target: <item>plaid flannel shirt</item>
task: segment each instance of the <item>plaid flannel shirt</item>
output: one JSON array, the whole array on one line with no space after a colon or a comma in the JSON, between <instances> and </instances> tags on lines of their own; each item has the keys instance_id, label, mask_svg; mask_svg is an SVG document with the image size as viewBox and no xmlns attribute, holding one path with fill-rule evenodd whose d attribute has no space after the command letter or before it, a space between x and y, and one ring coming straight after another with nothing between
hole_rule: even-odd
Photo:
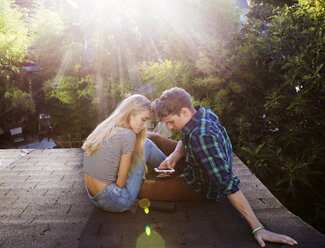
<instances>
[{"instance_id":1,"label":"plaid flannel shirt","mask_svg":"<svg viewBox=\"0 0 325 248\"><path fill-rule=\"evenodd\" d=\"M196 106L197 111L190 121L186 124L182 130L182 138L181 138L185 148L186 160L186 167L180 177L184 179L194 190L201 193L211 200L219 202L223 200L225 196L236 192L240 189L239 180L232 172L232 161L233 159L231 142L225 129L220 123L219 119L211 110Z\"/></svg>"}]
</instances>

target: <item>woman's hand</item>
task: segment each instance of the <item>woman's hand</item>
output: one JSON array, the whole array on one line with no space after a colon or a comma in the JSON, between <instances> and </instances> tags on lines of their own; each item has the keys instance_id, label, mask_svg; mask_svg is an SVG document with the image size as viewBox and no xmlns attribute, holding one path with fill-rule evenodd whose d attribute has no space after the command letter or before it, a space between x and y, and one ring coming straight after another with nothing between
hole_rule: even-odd
<instances>
[{"instance_id":1,"label":"woman's hand","mask_svg":"<svg viewBox=\"0 0 325 248\"><path fill-rule=\"evenodd\" d=\"M274 233L270 231L264 229L257 231L254 235L254 237L257 241L261 247L265 247L265 242L263 241L267 241L275 243L281 243L289 245L296 245L298 244L297 241L296 241L290 237L285 235Z\"/></svg>"},{"instance_id":2,"label":"woman's hand","mask_svg":"<svg viewBox=\"0 0 325 248\"><path fill-rule=\"evenodd\" d=\"M116 185L120 188L126 187L125 186L127 182L128 174L131 165L132 157L132 153L128 153L121 156L121 158L119 166L118 174L116 182Z\"/></svg>"}]
</instances>

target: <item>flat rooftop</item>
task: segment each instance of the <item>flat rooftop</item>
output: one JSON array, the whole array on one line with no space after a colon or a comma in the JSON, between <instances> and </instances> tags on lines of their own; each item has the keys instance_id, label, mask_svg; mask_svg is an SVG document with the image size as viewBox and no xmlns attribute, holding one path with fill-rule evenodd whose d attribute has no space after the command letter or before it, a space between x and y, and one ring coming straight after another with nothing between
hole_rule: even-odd
<instances>
[{"instance_id":1,"label":"flat rooftop","mask_svg":"<svg viewBox=\"0 0 325 248\"><path fill-rule=\"evenodd\" d=\"M227 200L219 204L208 202L175 202L177 211L171 212L151 210L147 216L139 206L135 211L116 214L106 212L96 208L88 198L84 188L82 171L82 161L83 151L79 149L46 149L42 150L24 149L7 149L0 152L0 247L122 247L154 247L159 245L147 245L138 243L146 239L159 237L167 247L201 247L244 248L259 247L253 238L250 228L244 219L231 205ZM298 247L314 248L325 247L325 236L286 209L236 156L235 156L233 171L240 178L242 189L257 216L267 229L289 235L299 242ZM145 236L145 228L148 224L151 228L151 236ZM284 245L267 243L266 247L289 247Z\"/></svg>"}]
</instances>

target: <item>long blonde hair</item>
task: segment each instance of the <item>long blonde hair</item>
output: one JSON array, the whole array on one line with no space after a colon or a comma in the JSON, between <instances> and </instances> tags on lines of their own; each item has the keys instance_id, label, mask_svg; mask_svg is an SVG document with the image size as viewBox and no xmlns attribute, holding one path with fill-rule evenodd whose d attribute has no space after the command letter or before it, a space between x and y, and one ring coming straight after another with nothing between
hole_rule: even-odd
<instances>
[{"instance_id":1,"label":"long blonde hair","mask_svg":"<svg viewBox=\"0 0 325 248\"><path fill-rule=\"evenodd\" d=\"M151 110L151 104L149 100L144 96L137 94L130 96L123 100L120 104L109 117L99 124L94 130L87 138L84 143L82 147L85 151L88 156L90 156L97 152L101 147L103 141L108 138L112 131L113 127L130 128L129 121L131 115L135 115L140 112L144 111ZM136 135L136 140L135 149L132 158L131 168L133 168L135 164L141 165L142 161L145 165L144 152L144 145L146 138L146 128ZM145 167L146 171L147 169L146 165Z\"/></svg>"}]
</instances>

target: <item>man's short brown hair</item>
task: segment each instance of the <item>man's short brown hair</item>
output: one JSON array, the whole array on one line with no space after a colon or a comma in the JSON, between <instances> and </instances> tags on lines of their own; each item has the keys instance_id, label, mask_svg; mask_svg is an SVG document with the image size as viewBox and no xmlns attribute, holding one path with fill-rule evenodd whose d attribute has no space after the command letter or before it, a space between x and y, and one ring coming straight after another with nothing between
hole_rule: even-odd
<instances>
[{"instance_id":1,"label":"man's short brown hair","mask_svg":"<svg viewBox=\"0 0 325 248\"><path fill-rule=\"evenodd\" d=\"M152 102L152 109L155 114L156 117L160 120L165 117L171 114L174 115L180 115L180 112L183 107L185 107L191 110L193 110L193 106L190 94L183 89L181 88L175 87L170 89L163 92L160 98L158 98Z\"/></svg>"}]
</instances>

